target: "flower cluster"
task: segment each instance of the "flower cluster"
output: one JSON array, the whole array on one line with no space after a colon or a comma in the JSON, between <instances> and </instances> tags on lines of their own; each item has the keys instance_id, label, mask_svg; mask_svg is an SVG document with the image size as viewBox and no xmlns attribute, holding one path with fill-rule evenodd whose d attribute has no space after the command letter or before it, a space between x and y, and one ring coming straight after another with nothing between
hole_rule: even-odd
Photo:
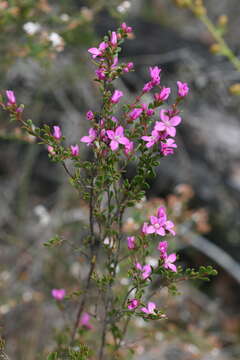
<instances>
[{"instance_id":1,"label":"flower cluster","mask_svg":"<svg viewBox=\"0 0 240 360\"><path fill-rule=\"evenodd\" d=\"M126 249L122 249L123 216L126 209L138 203L145 194L145 190L148 186L147 179L154 176L154 170L159 164L160 159L173 153L177 146L175 139L177 128L182 121L179 105L189 92L188 84L178 81L176 92L161 84L162 69L156 65L149 68L150 79L143 87L140 94L130 103L120 105L129 96L113 86L113 81L122 75L133 70L134 66L132 62L122 64L119 55L121 45L124 39L131 35L132 28L123 23L117 31L110 31L97 46L87 50L93 62L97 67L95 80L99 86L102 96L102 105L99 111L89 110L86 114L86 118L90 125L88 133L80 137L80 144L65 145L65 138L59 125L54 125L52 129L46 125L42 128L36 128L30 120L24 121L21 114L23 107L18 105L13 91L6 91L6 104L0 98L0 105L4 110L8 110L13 118L19 121L24 129L37 138L47 147L50 159L61 163L71 180L71 184L77 189L82 199L89 203L89 233L83 243L84 248L82 252L90 262L88 278L80 301L76 320L70 336L72 344L78 336L78 329L92 329L91 318L100 319L106 324L120 324L111 335L116 336L115 343L121 345L124 334L120 334L121 320L125 317L139 316L145 319L159 319L164 317L155 303L144 298L146 286L158 275L173 283L181 274L182 268L175 265L177 258L175 253L168 253L168 243L165 239L159 242L158 246L153 243L160 237L175 235L174 223L168 217L164 207L159 207L156 214L151 216L148 222L144 222L139 234L128 234ZM128 283L132 284L122 299L118 294L114 295L116 278L124 260L128 271ZM87 298L93 289L92 280L97 284L95 289L101 294L99 301L107 302L98 308L104 309L104 319L97 308L94 313L86 312ZM65 307L67 300L65 289L52 289L52 296L56 299L60 309ZM87 146L92 155L91 161L82 160L81 146ZM130 179L125 175L131 162L136 163L136 174ZM158 256L153 262L148 257L155 246ZM109 327L105 325L101 336L104 344ZM100 348L99 359L103 359L103 348ZM167 103L171 96L175 97L172 103ZM68 169L69 159L73 166ZM197 274L193 272L193 278Z\"/></svg>"},{"instance_id":2,"label":"flower cluster","mask_svg":"<svg viewBox=\"0 0 240 360\"><path fill-rule=\"evenodd\" d=\"M151 216L150 219L150 224L144 223L143 230L142 228L143 233L148 234L156 234L161 236L165 236L167 232L171 233L172 235L176 234L174 230L173 231L174 225L173 221L167 220L166 210L162 207L160 207L157 212L157 216Z\"/></svg>"},{"instance_id":3,"label":"flower cluster","mask_svg":"<svg viewBox=\"0 0 240 360\"><path fill-rule=\"evenodd\" d=\"M145 222L142 227L142 237L148 237L148 235L163 236L169 233L175 235L174 227L174 223L167 219L166 211L164 207L160 207L157 211L157 216L150 216L150 224ZM168 241L163 241L159 243L157 249L160 253L159 266L166 270L177 272L177 267L173 264L176 260L176 254L174 253L167 255ZM158 268L156 269L149 264L141 265L141 262L136 262L134 266L137 271L137 274L135 274L136 279L144 282L151 277ZM158 315L158 310L155 311L156 307L155 303L149 302L147 306L142 307L140 310L148 315L153 314ZM141 303L140 299L138 298L128 299L128 310L137 310ZM138 249L137 242L135 236L127 237L127 241L128 249L136 251ZM144 247L147 247L146 242Z\"/></svg>"},{"instance_id":4,"label":"flower cluster","mask_svg":"<svg viewBox=\"0 0 240 360\"><path fill-rule=\"evenodd\" d=\"M167 255L167 251L168 245L167 241L162 241L164 242L160 242L158 246L158 250L160 251L160 257L163 261L163 266L165 269L169 269L175 272L177 272L177 269L175 265L173 264L176 260L176 254L174 253Z\"/></svg>"},{"instance_id":5,"label":"flower cluster","mask_svg":"<svg viewBox=\"0 0 240 360\"><path fill-rule=\"evenodd\" d=\"M87 135L81 137L80 142L84 143L89 147L97 149L104 156L111 152L120 152L129 158L136 154L136 149L145 146L149 151L158 152L160 156L172 155L177 146L175 142L176 128L182 120L178 106L181 101L188 93L189 89L186 83L177 82L177 95L175 103L167 108L160 108L159 115L159 120L154 121L154 117L158 108L165 104L171 93L171 89L161 85L161 74L162 70L157 66L149 67L150 81L145 84L141 93L133 104L129 104L124 111L122 119L118 120L114 115L114 106L120 103L125 94L119 89L112 89L105 84L111 83L122 74L133 70L133 62L119 64L119 52L120 46L124 39L132 32L132 28L123 23L117 31L110 32L99 45L88 50L97 67L95 80L101 84L104 101L105 114L100 119L98 114L91 110L87 112L86 117L92 124ZM159 225L163 220L152 218L148 231L152 231L157 232L158 224L160 227L159 234L169 230L171 225L169 222L163 226ZM56 145L62 141L62 132L59 126L54 125L52 135L56 142ZM141 101L145 93L150 91L154 88L158 88L158 92L155 92L152 101L148 104ZM80 152L79 144L69 146L69 153L71 157L78 157ZM48 150L52 158L58 154L57 149L52 144L48 144ZM15 106L15 96L8 90L8 104ZM142 133L136 138L137 128L141 125ZM152 135L147 135L149 130Z\"/></svg>"}]
</instances>

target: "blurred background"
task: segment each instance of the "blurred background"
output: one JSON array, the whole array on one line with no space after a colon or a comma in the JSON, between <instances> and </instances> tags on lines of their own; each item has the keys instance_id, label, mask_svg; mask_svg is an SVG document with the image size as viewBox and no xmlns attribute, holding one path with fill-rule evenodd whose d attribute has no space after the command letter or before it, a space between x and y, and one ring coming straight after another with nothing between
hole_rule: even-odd
<instances>
[{"instance_id":1,"label":"blurred background","mask_svg":"<svg viewBox=\"0 0 240 360\"><path fill-rule=\"evenodd\" d=\"M99 108L99 94L93 80L95 70L89 60L87 49L96 45L109 29L115 29L123 20L133 27L134 36L125 43L121 59L135 62L135 72L126 75L118 84L128 98L134 98L148 79L148 66L159 65L162 69L162 84L172 87L178 79L189 84L191 91L183 107L183 122L177 133L178 148L175 155L164 159L142 205L127 214L126 223L130 228L138 226L135 212L144 208L151 209L163 200L179 226L176 248L180 255L182 264L190 266L213 265L220 274L209 283L199 284L186 283L180 286L181 295L169 300L169 321L150 326L138 321L135 326L140 334L151 334L150 338L136 344L136 359L161 360L236 360L240 358L240 316L239 312L240 256L240 97L229 93L229 87L240 81L240 72L224 57L214 53L214 39L202 22L191 11L176 6L176 1L164 0L91 0L87 1L73 0L10 0L0 2L0 70L1 90L14 89L19 103L25 104L25 115L38 124L60 125L70 144L79 143L79 138L85 134L89 126L84 114L90 109L94 111ZM87 211L85 203L79 202L60 166L49 162L46 147L33 145L33 139L21 133L14 123L9 123L6 113L1 112L0 117L0 333L6 340L6 351L12 360L33 360L52 347L54 329L62 325L62 315L51 298L51 288L58 287L74 290L84 277L86 269L78 253L73 253L70 247L49 251L42 244L57 233L77 243ZM225 39L236 55L240 55L240 0L207 0L206 5L209 16L216 24L222 15L229 17ZM88 156L87 151L80 156Z\"/></svg>"}]
</instances>

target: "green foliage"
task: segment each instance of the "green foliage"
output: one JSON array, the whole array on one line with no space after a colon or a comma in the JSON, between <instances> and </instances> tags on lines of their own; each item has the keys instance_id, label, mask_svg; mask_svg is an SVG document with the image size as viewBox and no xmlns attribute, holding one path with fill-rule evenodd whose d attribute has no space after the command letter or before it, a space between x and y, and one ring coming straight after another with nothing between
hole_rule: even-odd
<instances>
[{"instance_id":1,"label":"green foliage","mask_svg":"<svg viewBox=\"0 0 240 360\"><path fill-rule=\"evenodd\" d=\"M80 345L75 347L78 349L67 348L67 349L57 351L52 353L48 355L46 360L85 360L89 359L90 352L88 347L86 345L80 344Z\"/></svg>"},{"instance_id":2,"label":"green foliage","mask_svg":"<svg viewBox=\"0 0 240 360\"><path fill-rule=\"evenodd\" d=\"M44 246L50 248L56 247L62 245L63 241L64 241L59 235L55 235L55 236L48 240L47 242L43 243Z\"/></svg>"}]
</instances>

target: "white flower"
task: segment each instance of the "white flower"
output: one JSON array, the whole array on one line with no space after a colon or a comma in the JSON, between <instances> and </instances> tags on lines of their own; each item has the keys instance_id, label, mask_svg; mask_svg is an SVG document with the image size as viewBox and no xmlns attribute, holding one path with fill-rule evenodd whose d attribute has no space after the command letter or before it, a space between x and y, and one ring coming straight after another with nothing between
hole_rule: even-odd
<instances>
[{"instance_id":1,"label":"white flower","mask_svg":"<svg viewBox=\"0 0 240 360\"><path fill-rule=\"evenodd\" d=\"M50 42L51 42L53 47L58 51L62 51L64 46L64 41L62 37L57 33L55 32L53 32L49 34L48 38Z\"/></svg>"},{"instance_id":2,"label":"white flower","mask_svg":"<svg viewBox=\"0 0 240 360\"><path fill-rule=\"evenodd\" d=\"M69 21L70 17L68 14L64 13L60 15L60 19L65 22Z\"/></svg>"},{"instance_id":3,"label":"white flower","mask_svg":"<svg viewBox=\"0 0 240 360\"><path fill-rule=\"evenodd\" d=\"M131 5L130 1L123 1L117 8L118 12L123 13L127 12L127 10L129 10L131 6Z\"/></svg>"},{"instance_id":4,"label":"white flower","mask_svg":"<svg viewBox=\"0 0 240 360\"><path fill-rule=\"evenodd\" d=\"M24 24L23 27L24 30L27 34L32 35L36 34L41 29L41 25L38 23L30 22L28 22Z\"/></svg>"},{"instance_id":5,"label":"white flower","mask_svg":"<svg viewBox=\"0 0 240 360\"><path fill-rule=\"evenodd\" d=\"M34 209L34 213L38 216L39 219L39 223L44 226L47 226L50 222L51 218L46 208L42 205L37 205Z\"/></svg>"}]
</instances>

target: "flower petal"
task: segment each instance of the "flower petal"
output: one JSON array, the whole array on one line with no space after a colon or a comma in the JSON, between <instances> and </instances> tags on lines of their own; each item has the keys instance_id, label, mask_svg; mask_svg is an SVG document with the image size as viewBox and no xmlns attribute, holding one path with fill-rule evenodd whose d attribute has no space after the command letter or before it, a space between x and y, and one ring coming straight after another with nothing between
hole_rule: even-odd
<instances>
[{"instance_id":1,"label":"flower petal","mask_svg":"<svg viewBox=\"0 0 240 360\"><path fill-rule=\"evenodd\" d=\"M150 302L149 301L148 306L149 313L153 313L155 308L156 308L156 304L154 302Z\"/></svg>"},{"instance_id":2,"label":"flower petal","mask_svg":"<svg viewBox=\"0 0 240 360\"><path fill-rule=\"evenodd\" d=\"M182 119L181 118L180 116L175 116L171 118L170 121L169 121L172 126L176 126L180 124Z\"/></svg>"},{"instance_id":3,"label":"flower petal","mask_svg":"<svg viewBox=\"0 0 240 360\"><path fill-rule=\"evenodd\" d=\"M117 141L116 140L112 140L110 144L110 147L112 151L114 151L118 149L119 145Z\"/></svg>"}]
</instances>

